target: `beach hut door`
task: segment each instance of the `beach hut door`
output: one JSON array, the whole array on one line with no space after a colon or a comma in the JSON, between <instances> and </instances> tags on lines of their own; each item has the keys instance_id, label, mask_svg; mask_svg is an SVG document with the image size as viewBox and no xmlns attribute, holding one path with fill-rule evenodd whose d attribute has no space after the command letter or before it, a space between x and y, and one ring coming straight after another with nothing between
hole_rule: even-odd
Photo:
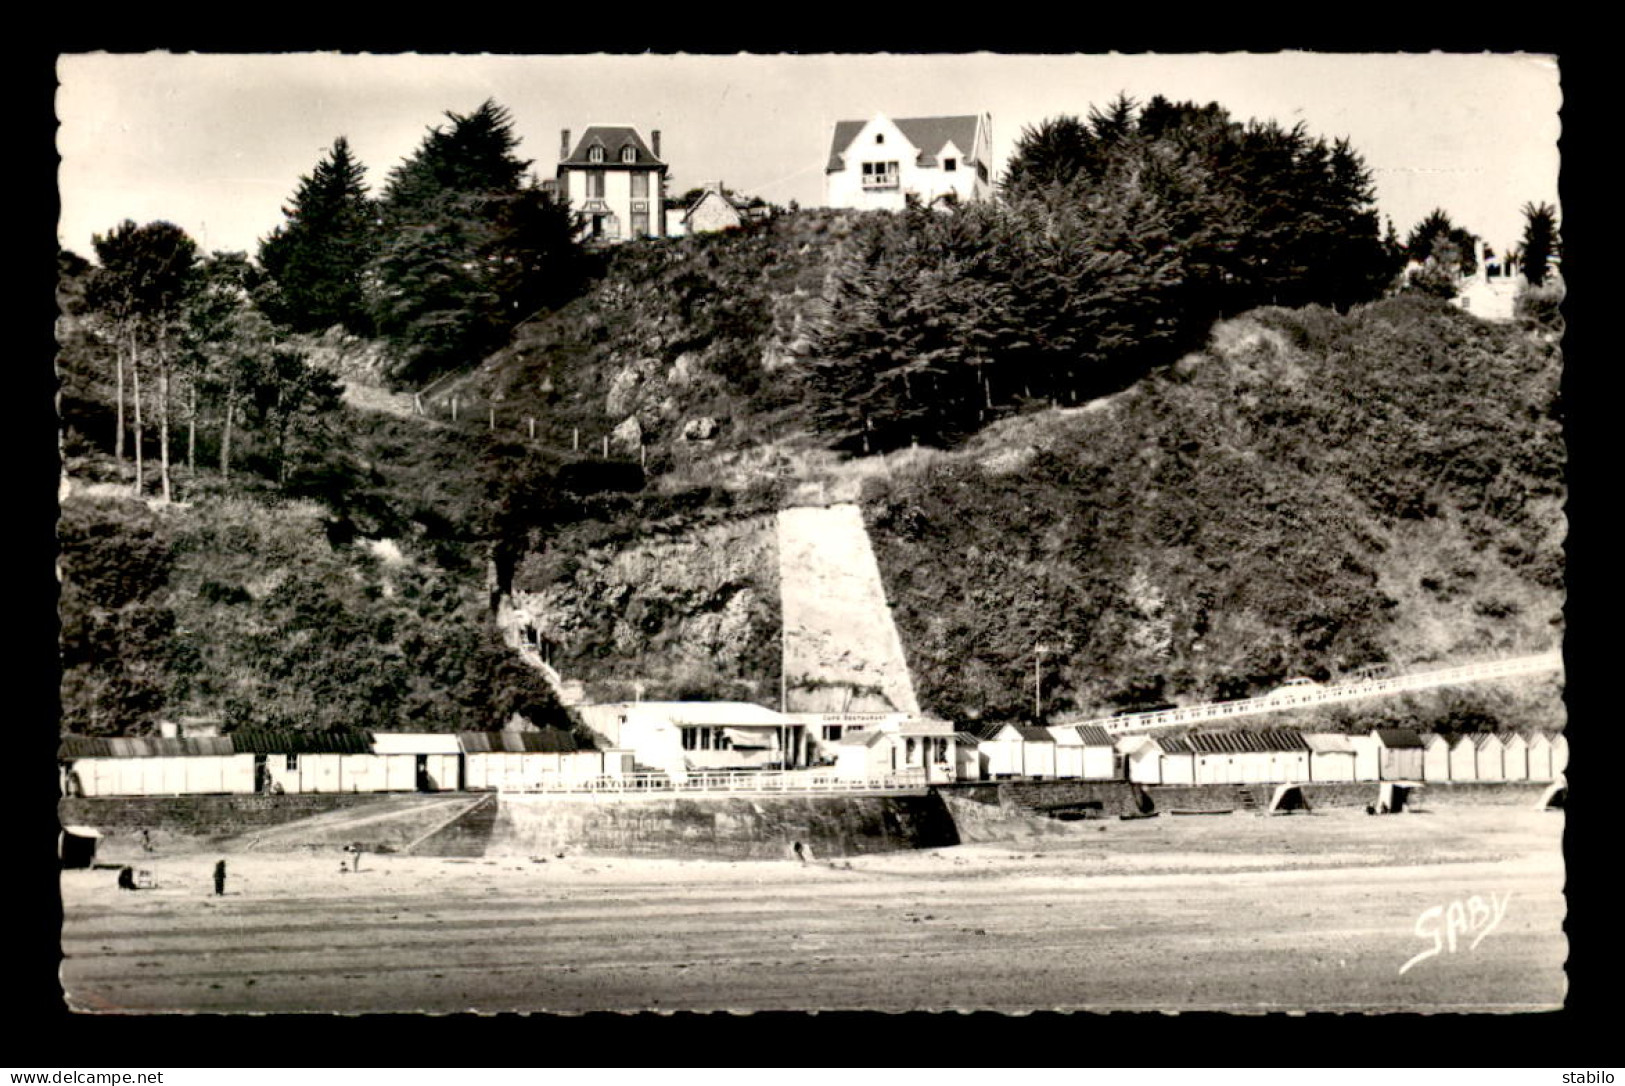
<instances>
[{"instance_id":1,"label":"beach hut door","mask_svg":"<svg viewBox=\"0 0 1625 1086\"><path fill-rule=\"evenodd\" d=\"M424 754L418 754L415 759L416 769L416 789L421 792L427 792L432 790L428 766L428 756Z\"/></svg>"}]
</instances>

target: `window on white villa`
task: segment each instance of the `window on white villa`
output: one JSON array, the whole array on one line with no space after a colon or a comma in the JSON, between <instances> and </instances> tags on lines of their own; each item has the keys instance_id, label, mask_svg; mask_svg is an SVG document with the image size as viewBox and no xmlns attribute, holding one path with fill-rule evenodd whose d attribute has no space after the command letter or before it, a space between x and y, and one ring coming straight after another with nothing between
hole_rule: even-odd
<instances>
[{"instance_id":1,"label":"window on white villa","mask_svg":"<svg viewBox=\"0 0 1625 1086\"><path fill-rule=\"evenodd\" d=\"M594 171L587 174L587 197L592 198L603 198L605 193L605 174L601 171Z\"/></svg>"},{"instance_id":2,"label":"window on white villa","mask_svg":"<svg viewBox=\"0 0 1625 1086\"><path fill-rule=\"evenodd\" d=\"M897 161L890 162L863 162L862 167L862 183L865 188L896 188L899 183L898 173L899 169Z\"/></svg>"},{"instance_id":3,"label":"window on white villa","mask_svg":"<svg viewBox=\"0 0 1625 1086\"><path fill-rule=\"evenodd\" d=\"M588 150L588 160L591 162L604 162L605 154L603 147L596 146Z\"/></svg>"},{"instance_id":4,"label":"window on white villa","mask_svg":"<svg viewBox=\"0 0 1625 1086\"><path fill-rule=\"evenodd\" d=\"M946 172L956 172L957 168L957 159L951 157L943 159L943 170Z\"/></svg>"},{"instance_id":5,"label":"window on white villa","mask_svg":"<svg viewBox=\"0 0 1625 1086\"><path fill-rule=\"evenodd\" d=\"M636 198L647 198L649 194L649 175L645 172L638 172L631 175L631 197Z\"/></svg>"},{"instance_id":6,"label":"window on white villa","mask_svg":"<svg viewBox=\"0 0 1625 1086\"><path fill-rule=\"evenodd\" d=\"M875 137L875 144L880 145L884 143L884 133L877 133Z\"/></svg>"},{"instance_id":7,"label":"window on white villa","mask_svg":"<svg viewBox=\"0 0 1625 1086\"><path fill-rule=\"evenodd\" d=\"M634 210L631 214L631 232L633 237L644 237L649 235L649 212Z\"/></svg>"},{"instance_id":8,"label":"window on white villa","mask_svg":"<svg viewBox=\"0 0 1625 1086\"><path fill-rule=\"evenodd\" d=\"M635 163L637 159L637 153L635 147L629 145L623 148L621 154L621 161L628 164Z\"/></svg>"}]
</instances>

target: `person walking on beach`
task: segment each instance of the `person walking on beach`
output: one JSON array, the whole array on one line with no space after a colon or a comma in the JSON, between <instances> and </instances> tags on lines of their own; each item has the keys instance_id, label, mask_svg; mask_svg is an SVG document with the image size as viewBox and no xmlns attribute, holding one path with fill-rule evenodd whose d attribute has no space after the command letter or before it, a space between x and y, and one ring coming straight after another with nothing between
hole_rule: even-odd
<instances>
[{"instance_id":1,"label":"person walking on beach","mask_svg":"<svg viewBox=\"0 0 1625 1086\"><path fill-rule=\"evenodd\" d=\"M215 896L223 896L225 891L225 886L227 870L226 860L222 859L216 863L213 874L215 891Z\"/></svg>"}]
</instances>

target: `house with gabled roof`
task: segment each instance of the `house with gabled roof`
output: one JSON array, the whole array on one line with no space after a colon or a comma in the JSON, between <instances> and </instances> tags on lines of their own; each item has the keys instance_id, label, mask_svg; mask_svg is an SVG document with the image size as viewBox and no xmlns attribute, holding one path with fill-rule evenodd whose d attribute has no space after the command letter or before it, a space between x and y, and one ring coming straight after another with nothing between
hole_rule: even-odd
<instances>
[{"instance_id":1,"label":"house with gabled roof","mask_svg":"<svg viewBox=\"0 0 1625 1086\"><path fill-rule=\"evenodd\" d=\"M689 236L740 228L749 223L759 221L767 216L769 209L761 198L747 198L730 191L719 181L702 182L700 194L678 213L681 229L670 231L675 234Z\"/></svg>"},{"instance_id":2,"label":"house with gabled roof","mask_svg":"<svg viewBox=\"0 0 1625 1086\"><path fill-rule=\"evenodd\" d=\"M632 125L590 125L573 145L569 128L562 131L555 193L568 201L578 220L581 236L588 241L613 242L644 237L664 237L667 231L665 219L665 185L668 166L660 157L660 131L653 130L647 143Z\"/></svg>"},{"instance_id":3,"label":"house with gabled roof","mask_svg":"<svg viewBox=\"0 0 1625 1086\"><path fill-rule=\"evenodd\" d=\"M868 120L844 120L836 123L826 166L826 203L828 207L874 210L901 210L912 196L925 206L947 199L966 202L992 198L991 115L984 114L891 119L879 113Z\"/></svg>"}]
</instances>

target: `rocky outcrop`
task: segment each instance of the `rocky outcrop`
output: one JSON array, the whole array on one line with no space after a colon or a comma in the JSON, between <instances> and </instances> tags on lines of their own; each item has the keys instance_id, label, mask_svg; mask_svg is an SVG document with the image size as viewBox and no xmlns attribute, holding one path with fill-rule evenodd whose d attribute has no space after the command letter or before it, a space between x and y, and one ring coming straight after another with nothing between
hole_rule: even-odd
<instances>
[{"instance_id":1,"label":"rocky outcrop","mask_svg":"<svg viewBox=\"0 0 1625 1086\"><path fill-rule=\"evenodd\" d=\"M591 549L563 558L556 554L529 557L516 574L512 605L515 623L530 626L550 648L554 667L566 678L586 681L589 694L612 699L632 692L605 689L605 684L640 685L644 697L709 696L777 701L780 635L777 543L772 518L756 517L707 526L679 535Z\"/></svg>"}]
</instances>

